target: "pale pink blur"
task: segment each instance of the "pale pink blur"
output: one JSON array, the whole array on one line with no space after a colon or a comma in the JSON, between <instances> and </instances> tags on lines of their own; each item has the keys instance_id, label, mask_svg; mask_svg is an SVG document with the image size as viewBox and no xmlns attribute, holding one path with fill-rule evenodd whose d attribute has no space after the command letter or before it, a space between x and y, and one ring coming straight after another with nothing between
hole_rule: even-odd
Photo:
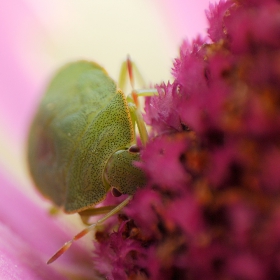
<instances>
[{"instance_id":1,"label":"pale pink blur","mask_svg":"<svg viewBox=\"0 0 280 280\"><path fill-rule=\"evenodd\" d=\"M162 15L165 17L169 24L168 25L167 35L179 45L183 39L191 40L196 37L200 34L206 37L207 20L205 14L205 10L209 8L209 3L215 3L219 0L172 0L157 0L158 6L161 10Z\"/></svg>"}]
</instances>

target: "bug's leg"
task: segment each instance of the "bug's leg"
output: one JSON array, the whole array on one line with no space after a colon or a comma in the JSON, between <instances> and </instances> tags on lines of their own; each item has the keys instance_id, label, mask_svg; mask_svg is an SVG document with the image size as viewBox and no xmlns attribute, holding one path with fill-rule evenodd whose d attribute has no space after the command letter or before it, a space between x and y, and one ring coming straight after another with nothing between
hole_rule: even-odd
<instances>
[{"instance_id":1,"label":"bug's leg","mask_svg":"<svg viewBox=\"0 0 280 280\"><path fill-rule=\"evenodd\" d=\"M79 212L79 214L83 223L86 225L89 225L88 220L89 222L90 217L95 216L95 215L106 214L112 210L117 206L115 205L111 205L109 206L105 206L96 208L92 208Z\"/></svg>"},{"instance_id":2,"label":"bug's leg","mask_svg":"<svg viewBox=\"0 0 280 280\"><path fill-rule=\"evenodd\" d=\"M129 102L128 104L130 112L131 118L132 118L132 122L137 124L138 129L141 141L144 146L145 146L148 141L148 134L143 117L141 113L139 108L133 103L131 103Z\"/></svg>"},{"instance_id":3,"label":"bug's leg","mask_svg":"<svg viewBox=\"0 0 280 280\"><path fill-rule=\"evenodd\" d=\"M132 90L131 94L127 98L128 104L133 125L137 125L140 136L141 141L144 146L148 140L148 135L144 121L139 107L138 96L151 96L157 94L157 90L152 88L148 89L136 90L135 91L134 76L141 87L144 87L145 83L143 78L135 63L131 61L130 57L128 56L126 61L122 65L119 78L119 85L122 89L125 86L128 75Z\"/></svg>"},{"instance_id":4,"label":"bug's leg","mask_svg":"<svg viewBox=\"0 0 280 280\"><path fill-rule=\"evenodd\" d=\"M51 206L48 212L49 212L49 214L53 216L57 215L60 211L57 207L53 206Z\"/></svg>"},{"instance_id":5,"label":"bug's leg","mask_svg":"<svg viewBox=\"0 0 280 280\"><path fill-rule=\"evenodd\" d=\"M47 264L49 264L53 262L58 258L66 251L69 249L73 242L79 239L94 229L97 225L102 223L110 217L114 215L118 212L129 203L133 196L131 195L129 195L125 200L118 205L103 217L97 221L97 222L90 225L76 235L69 241L64 244L48 261Z\"/></svg>"},{"instance_id":6,"label":"bug's leg","mask_svg":"<svg viewBox=\"0 0 280 280\"><path fill-rule=\"evenodd\" d=\"M136 124L138 128L139 133L142 144L145 146L148 141L148 135L146 127L142 114L138 105L138 96L152 96L157 94L157 90L152 88L149 89L135 90L134 89L131 95L127 97L127 98L129 109L133 124L137 123Z\"/></svg>"}]
</instances>

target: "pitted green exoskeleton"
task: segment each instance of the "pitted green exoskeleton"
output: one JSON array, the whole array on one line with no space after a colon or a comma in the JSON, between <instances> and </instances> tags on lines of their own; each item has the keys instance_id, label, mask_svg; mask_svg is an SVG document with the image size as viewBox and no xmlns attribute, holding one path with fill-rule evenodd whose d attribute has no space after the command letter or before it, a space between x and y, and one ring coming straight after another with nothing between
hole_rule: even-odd
<instances>
[{"instance_id":1,"label":"pitted green exoskeleton","mask_svg":"<svg viewBox=\"0 0 280 280\"><path fill-rule=\"evenodd\" d=\"M80 61L67 65L58 72L51 82L40 104L31 127L28 142L28 159L30 172L39 191L67 213L78 213L83 216L107 213L104 217L96 222L100 223L116 213L128 203L137 189L145 184L144 172L133 164L140 160L139 151L130 148L136 144L135 127L137 125L142 145L146 144L148 137L144 122L138 106L134 102L137 98L137 91L126 97L101 66L92 62ZM114 193L130 195L118 206L110 206L95 208L95 205L102 201L113 186ZM89 226L67 243L50 259L48 263L52 262L68 249L74 240L78 239L94 228L95 224ZM132 64L129 59L123 65L121 72L119 86L123 86L128 72L133 86L133 77L131 73ZM153 89L141 95L154 94Z\"/></svg>"}]
</instances>

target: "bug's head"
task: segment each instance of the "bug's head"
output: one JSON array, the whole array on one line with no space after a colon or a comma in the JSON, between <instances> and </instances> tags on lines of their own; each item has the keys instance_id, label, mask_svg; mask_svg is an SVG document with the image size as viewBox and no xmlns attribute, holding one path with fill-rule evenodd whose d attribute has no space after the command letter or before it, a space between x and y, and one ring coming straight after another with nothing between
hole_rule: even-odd
<instances>
[{"instance_id":1,"label":"bug's head","mask_svg":"<svg viewBox=\"0 0 280 280\"><path fill-rule=\"evenodd\" d=\"M120 150L113 154L108 161L105 169L104 176L106 181L110 186L114 188L113 195L115 191L117 197L117 193L126 194L134 194L137 188L145 185L145 176L142 170L136 167L134 163L140 160L139 149L133 145L130 149L124 150Z\"/></svg>"}]
</instances>

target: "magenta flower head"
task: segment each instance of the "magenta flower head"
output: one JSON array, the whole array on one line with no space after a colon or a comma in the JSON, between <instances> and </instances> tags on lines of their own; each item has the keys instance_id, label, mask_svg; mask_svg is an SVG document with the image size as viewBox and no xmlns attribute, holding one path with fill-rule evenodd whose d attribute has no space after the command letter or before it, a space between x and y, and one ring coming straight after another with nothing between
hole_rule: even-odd
<instances>
[{"instance_id":1,"label":"magenta flower head","mask_svg":"<svg viewBox=\"0 0 280 280\"><path fill-rule=\"evenodd\" d=\"M141 166L147 177L147 186L137 192L133 200L118 220L112 220L96 233L97 241L94 260L97 270L108 279L231 279L280 279L280 93L280 2L275 0L234 0L211 5L206 14L209 22L208 34L210 38L204 39L199 37L191 42L185 41L181 46L179 58L175 59L172 71L175 79L173 83L157 85L158 95L146 98L145 109L145 120L151 127L151 138L147 146L143 149Z\"/></svg>"}]
</instances>

